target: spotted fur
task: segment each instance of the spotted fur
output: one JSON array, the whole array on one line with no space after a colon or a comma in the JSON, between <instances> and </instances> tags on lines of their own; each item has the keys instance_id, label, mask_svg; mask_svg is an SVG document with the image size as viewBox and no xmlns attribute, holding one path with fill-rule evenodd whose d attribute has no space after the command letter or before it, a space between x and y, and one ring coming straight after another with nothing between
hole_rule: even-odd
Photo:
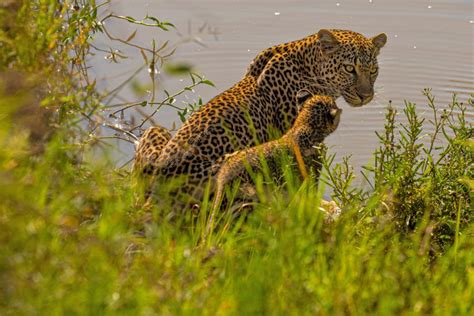
<instances>
[{"instance_id":1,"label":"spotted fur","mask_svg":"<svg viewBox=\"0 0 474 316\"><path fill-rule=\"evenodd\" d=\"M152 170L146 170L146 168L150 168L153 164L153 162L157 160L161 151L165 146L171 138L171 133L165 128L161 126L154 126L147 129L140 139L136 149L136 157L135 155L133 170L142 170L146 173L152 173Z\"/></svg>"},{"instance_id":2,"label":"spotted fur","mask_svg":"<svg viewBox=\"0 0 474 316\"><path fill-rule=\"evenodd\" d=\"M263 51L253 61L243 79L235 85L214 98L191 116L164 147L160 146L155 147L147 138L142 137L143 148L154 148L153 153L138 150L136 156L138 161L146 161L147 165L142 169L145 174L161 175L159 181L165 181L166 178L187 175L187 185L199 187L212 176L211 168L223 155L273 139L276 131L281 135L291 127L298 113L298 108L295 99L296 93L304 88L315 94L328 95L334 98L341 96L352 106L361 106L371 101L374 93L373 86L378 73L377 56L386 41L386 35L382 33L372 38L367 38L356 32L344 30L328 30L322 29L318 33L296 41L275 46ZM148 137L154 134L149 132Z\"/></svg>"}]
</instances>

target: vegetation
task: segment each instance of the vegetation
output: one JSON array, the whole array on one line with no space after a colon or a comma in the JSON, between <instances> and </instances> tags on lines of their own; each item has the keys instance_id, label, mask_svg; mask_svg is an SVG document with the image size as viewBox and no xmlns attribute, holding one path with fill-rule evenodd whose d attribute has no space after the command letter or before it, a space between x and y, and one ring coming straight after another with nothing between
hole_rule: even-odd
<instances>
[{"instance_id":1,"label":"vegetation","mask_svg":"<svg viewBox=\"0 0 474 316\"><path fill-rule=\"evenodd\" d=\"M143 20L106 14L101 18L94 1L0 1L0 243L0 314L159 314L399 314L472 315L474 311L474 229L472 218L474 160L472 115L474 100L462 104L455 97L447 107L438 107L430 91L424 91L433 114L429 121L419 118L414 104L406 103L403 112L406 119L400 124L394 107L388 106L385 129L376 135L381 139L373 161L364 171L366 186L352 184L355 177L348 159L337 165L332 154L325 157L323 181L318 184L309 179L301 184L289 173L286 186L263 190L263 184L257 187L259 199L251 213L235 218L223 211L215 228L209 236L205 229L212 202L205 198L198 214L192 212L175 222L166 221L167 207L144 209L139 185L131 183L128 172L111 165L106 155L90 160L95 148L111 140L133 142L138 132L153 117L144 113L137 123L124 118L123 112L133 108L152 107L151 113L163 106L173 105L177 95L191 91L195 85L212 83L193 73L190 85L175 93L164 93L163 101L156 101L154 92L147 99L112 107L111 95L117 91L99 92L87 71L87 57L98 49L91 41L95 33L114 38L100 20L115 19L142 27L154 27L164 32L174 26L150 16ZM165 53L168 45L152 43L151 48L135 47L144 57L144 68L165 67L175 47ZM342 216L334 222L325 221L318 207L325 185L330 187L333 197L343 208ZM176 109L184 118L198 106L199 102ZM170 62L169 73L193 70ZM111 41L120 45L134 45L132 33L125 39ZM109 55L112 60L127 57L112 48ZM32 119L25 115L33 109L40 110Z\"/></svg>"}]
</instances>

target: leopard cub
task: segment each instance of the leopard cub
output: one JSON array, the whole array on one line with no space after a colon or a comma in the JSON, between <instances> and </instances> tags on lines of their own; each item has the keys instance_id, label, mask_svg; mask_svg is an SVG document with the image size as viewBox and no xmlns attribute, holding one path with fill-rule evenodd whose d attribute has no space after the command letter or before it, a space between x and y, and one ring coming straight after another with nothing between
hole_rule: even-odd
<instances>
[{"instance_id":1,"label":"leopard cub","mask_svg":"<svg viewBox=\"0 0 474 316\"><path fill-rule=\"evenodd\" d=\"M342 110L337 107L333 98L328 96L312 95L304 90L299 92L297 98L301 108L296 120L290 130L280 138L263 144L226 155L214 179L216 192L213 210L217 209L225 189L225 185L239 179L245 184L251 182L250 171L257 172L263 169L262 162L267 166L271 178L277 179L282 177L283 171L280 163L282 155L287 155L294 158L303 177L307 176L307 172L319 158L319 154L315 147L321 144L328 135L335 131L339 123Z\"/></svg>"}]
</instances>

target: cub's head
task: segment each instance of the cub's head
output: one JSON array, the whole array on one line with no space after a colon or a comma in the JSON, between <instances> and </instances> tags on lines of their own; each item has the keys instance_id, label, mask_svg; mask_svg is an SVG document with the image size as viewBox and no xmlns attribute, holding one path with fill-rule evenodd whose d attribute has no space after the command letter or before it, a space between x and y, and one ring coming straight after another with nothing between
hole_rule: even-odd
<instances>
[{"instance_id":1,"label":"cub's head","mask_svg":"<svg viewBox=\"0 0 474 316\"><path fill-rule=\"evenodd\" d=\"M294 124L295 127L303 128L311 130L315 134L325 137L335 131L339 124L342 111L342 109L338 108L333 97L328 96L314 95L306 90L302 90L297 93L297 101L300 106L300 112Z\"/></svg>"},{"instance_id":2,"label":"cub's head","mask_svg":"<svg viewBox=\"0 0 474 316\"><path fill-rule=\"evenodd\" d=\"M383 33L371 38L367 38L360 34L352 31L344 30L331 30L321 29L317 35L317 47L318 61L316 62L315 69L318 83L335 91L338 91L350 105L356 107L364 105L371 101L374 95L374 83L378 74L377 56L381 48L386 44L387 36Z\"/></svg>"}]
</instances>

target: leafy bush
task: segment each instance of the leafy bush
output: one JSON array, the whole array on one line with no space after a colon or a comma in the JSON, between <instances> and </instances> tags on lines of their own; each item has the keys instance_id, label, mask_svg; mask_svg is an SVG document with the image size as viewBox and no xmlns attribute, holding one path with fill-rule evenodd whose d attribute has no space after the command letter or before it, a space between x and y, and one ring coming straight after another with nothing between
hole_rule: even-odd
<instances>
[{"instance_id":1,"label":"leafy bush","mask_svg":"<svg viewBox=\"0 0 474 316\"><path fill-rule=\"evenodd\" d=\"M473 127L467 118L473 109L473 98L468 99L467 104L460 103L454 95L451 103L444 109L436 108L431 90L423 91L427 98L428 106L433 112L428 125L425 118L420 118L414 104L407 102L403 111L407 123L397 124L396 119L397 111L390 105L387 111L384 133L377 133L381 145L374 154L374 165L365 167L364 176L370 186L369 190L351 187L354 176L349 167L347 161L331 170L330 165L334 157L327 157L326 168L329 176L326 182L334 189L336 199L352 208L360 208L361 216L372 218L382 215L389 217L399 231L406 234L420 229L425 231L427 241L433 240L431 251L435 254L443 251L452 244L459 234L459 229L470 223L472 219L472 189L465 180L474 178L474 153L469 144L473 137Z\"/></svg>"}]
</instances>

